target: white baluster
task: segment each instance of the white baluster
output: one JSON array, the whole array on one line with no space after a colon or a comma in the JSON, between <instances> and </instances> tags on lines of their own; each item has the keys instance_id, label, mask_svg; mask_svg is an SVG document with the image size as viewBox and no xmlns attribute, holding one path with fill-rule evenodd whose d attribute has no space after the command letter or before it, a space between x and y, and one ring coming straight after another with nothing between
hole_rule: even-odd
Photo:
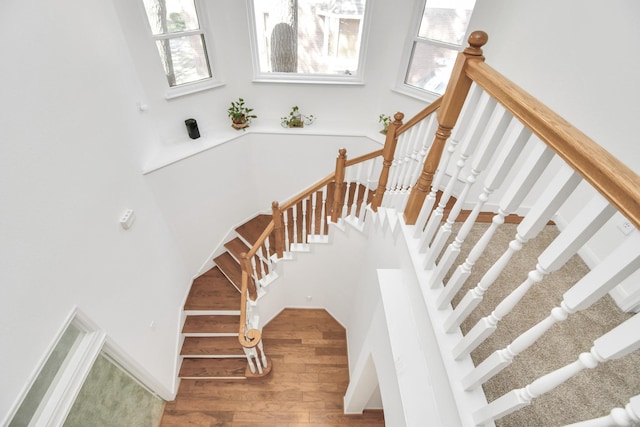
<instances>
[{"instance_id":1,"label":"white baluster","mask_svg":"<svg viewBox=\"0 0 640 427\"><path fill-rule=\"evenodd\" d=\"M637 314L594 341L594 345L589 352L581 353L576 361L539 378L524 388L513 390L473 413L473 420L478 424L483 424L491 420L495 420L530 404L533 399L551 390L587 368L592 369L602 362L623 357L640 348L640 314Z\"/></svg>"},{"instance_id":2,"label":"white baluster","mask_svg":"<svg viewBox=\"0 0 640 427\"><path fill-rule=\"evenodd\" d=\"M616 210L604 199L598 195L587 204L580 212L540 255L535 270L530 271L526 280L515 289L501 302L496 307L492 313L479 321L454 349L454 357L458 358L468 354L496 330L498 322L509 313L535 283L539 283L547 275L563 266L613 215Z\"/></svg>"},{"instance_id":3,"label":"white baluster","mask_svg":"<svg viewBox=\"0 0 640 427\"><path fill-rule=\"evenodd\" d=\"M398 193L393 207L400 211L403 207L403 200L408 197L408 190L411 185L410 178L411 180L411 169L414 163L413 154L417 149L417 135L419 131L420 124L412 127L406 137L407 141L405 145L404 158L401 171L398 178Z\"/></svg>"},{"instance_id":4,"label":"white baluster","mask_svg":"<svg viewBox=\"0 0 640 427\"><path fill-rule=\"evenodd\" d=\"M560 306L552 309L549 316L519 336L506 348L496 351L475 368L472 372L463 379L462 384L466 391L478 387L510 364L517 355L521 353L529 347L557 322L563 321L571 314L587 308L604 296L622 281L628 277L640 267L640 234L636 233L627 239L619 246L605 259L566 292Z\"/></svg>"},{"instance_id":5,"label":"white baluster","mask_svg":"<svg viewBox=\"0 0 640 427\"><path fill-rule=\"evenodd\" d=\"M478 108L473 121L473 132L467 134L463 141L455 170L450 178L447 186L443 192L437 207L432 213L425 228L421 242L421 252L427 252L427 256L425 260L424 267L428 269L432 268L434 256L430 256L432 251L428 251L432 240L442 220L445 207L453 193L456 184L468 157L472 154L485 130L491 116L497 104L495 99L489 97L484 108Z\"/></svg>"},{"instance_id":6,"label":"white baluster","mask_svg":"<svg viewBox=\"0 0 640 427\"><path fill-rule=\"evenodd\" d=\"M298 228L297 226L298 206L296 203L292 208L292 216L293 226L292 230L293 236L292 240L293 246L297 248L298 240Z\"/></svg>"},{"instance_id":7,"label":"white baluster","mask_svg":"<svg viewBox=\"0 0 640 427\"><path fill-rule=\"evenodd\" d=\"M256 374L256 367L253 360L253 352L251 348L243 348L248 364L249 368L252 374Z\"/></svg>"},{"instance_id":8,"label":"white baluster","mask_svg":"<svg viewBox=\"0 0 640 427\"><path fill-rule=\"evenodd\" d=\"M326 208L327 192L327 188L326 186L322 188L322 194L321 213L320 230L318 234L323 235L325 234L325 229L327 217L326 216Z\"/></svg>"},{"instance_id":9,"label":"white baluster","mask_svg":"<svg viewBox=\"0 0 640 427\"><path fill-rule=\"evenodd\" d=\"M311 201L312 205L311 207L312 211L311 212L311 235L316 235L316 231L317 211L317 203L318 193L316 190L311 196Z\"/></svg>"},{"instance_id":10,"label":"white baluster","mask_svg":"<svg viewBox=\"0 0 640 427\"><path fill-rule=\"evenodd\" d=\"M346 168L345 175L345 185L344 200L342 208L341 218L346 218L348 213L349 205L350 187L351 189L352 179L351 175L352 173L352 168Z\"/></svg>"},{"instance_id":11,"label":"white baluster","mask_svg":"<svg viewBox=\"0 0 640 427\"><path fill-rule=\"evenodd\" d=\"M518 226L516 235L505 252L487 271L476 286L467 293L445 321L445 329L450 332L460 325L482 300L484 294L494 282L508 264L514 254L522 249L523 244L538 235L554 214L580 182L580 176L567 166L563 166L553 179L553 184L535 203L532 209Z\"/></svg>"},{"instance_id":12,"label":"white baluster","mask_svg":"<svg viewBox=\"0 0 640 427\"><path fill-rule=\"evenodd\" d=\"M439 307L443 308L450 303L455 295L462 287L470 275L473 267L488 245L498 227L504 223L504 218L519 206L543 172L553 157L553 151L544 144L538 142L528 157L527 161L501 200L497 215L493 217L491 225L474 246L463 264L458 266L439 297L438 303ZM453 325L450 318L446 330L451 331L462 322Z\"/></svg>"},{"instance_id":13,"label":"white baluster","mask_svg":"<svg viewBox=\"0 0 640 427\"><path fill-rule=\"evenodd\" d=\"M260 340L257 345L261 355L261 359L263 364L263 366L267 367L268 363L267 364L267 359L266 355L264 351L263 345L263 341L261 340Z\"/></svg>"},{"instance_id":14,"label":"white baluster","mask_svg":"<svg viewBox=\"0 0 640 427\"><path fill-rule=\"evenodd\" d=\"M265 257L265 261L266 265L267 275L271 274L272 268L272 263L270 246L270 242L269 238L266 238L263 246L264 250L263 255Z\"/></svg>"},{"instance_id":15,"label":"white baluster","mask_svg":"<svg viewBox=\"0 0 640 427\"><path fill-rule=\"evenodd\" d=\"M307 201L306 199L302 201L302 242L301 242L304 246L307 242Z\"/></svg>"},{"instance_id":16,"label":"white baluster","mask_svg":"<svg viewBox=\"0 0 640 427\"><path fill-rule=\"evenodd\" d=\"M436 260L449 237L454 223L460 213L470 191L476 180L478 175L485 169L490 159L494 154L497 147L506 132L508 126L512 116L504 110L499 114L500 118L492 128L486 128L490 119L487 114L495 110L495 103L490 111L485 111L484 117L487 123L479 124L472 138L472 141L483 141L478 155L472 165L471 174L467 179L466 184L453 207L446 220L428 251L424 264L426 266L435 265ZM451 264L447 267L443 264L441 268L441 273L436 272L433 276L433 280L430 282L432 287L439 283L446 272L450 268ZM470 143L467 147L462 147L461 160L462 166L464 166L464 159L472 155L475 149L475 145ZM475 137L480 129L485 129L480 139ZM435 280L438 275L442 276L437 281Z\"/></svg>"},{"instance_id":17,"label":"white baluster","mask_svg":"<svg viewBox=\"0 0 640 427\"><path fill-rule=\"evenodd\" d=\"M284 211L283 212L283 224L285 239L285 250L286 252L290 252L290 244L291 244L290 240L288 223L289 219L289 211L288 209Z\"/></svg>"},{"instance_id":18,"label":"white baluster","mask_svg":"<svg viewBox=\"0 0 640 427\"><path fill-rule=\"evenodd\" d=\"M516 127L519 131L516 138L507 138L506 146L500 151L488 173L482 193L479 197L472 211L461 227L453 242L448 247L437 266L433 276L433 283L440 283L459 255L462 245L475 224L478 217L493 191L500 187L531 135L530 130L517 123ZM437 304L441 310L452 301L447 297L454 297L450 294L454 289L447 289L438 296ZM474 166L474 170L483 170L481 162L478 166ZM504 122L501 120L497 132L498 135ZM505 113L503 121L511 115ZM462 269L463 265L457 268ZM455 289L456 293L460 289ZM454 209L459 208L455 205Z\"/></svg>"},{"instance_id":19,"label":"white baluster","mask_svg":"<svg viewBox=\"0 0 640 427\"><path fill-rule=\"evenodd\" d=\"M485 94L484 90L479 86L473 83L470 90L470 94L464 104L460 114L460 118L452 133L451 139L461 141L469 131L471 127L471 123L476 111L479 109L478 105L481 101L482 96Z\"/></svg>"},{"instance_id":20,"label":"white baluster","mask_svg":"<svg viewBox=\"0 0 640 427\"><path fill-rule=\"evenodd\" d=\"M254 255L253 257L251 257L252 275L253 278L255 283L259 283L259 277L263 277L260 272L259 269L261 266L261 264L256 264L256 260Z\"/></svg>"},{"instance_id":21,"label":"white baluster","mask_svg":"<svg viewBox=\"0 0 640 427\"><path fill-rule=\"evenodd\" d=\"M570 424L564 427L611 427L615 426L626 427L632 427L640 425L640 395L636 395L630 399L629 403L623 408L615 408L606 416L594 419Z\"/></svg>"}]
</instances>

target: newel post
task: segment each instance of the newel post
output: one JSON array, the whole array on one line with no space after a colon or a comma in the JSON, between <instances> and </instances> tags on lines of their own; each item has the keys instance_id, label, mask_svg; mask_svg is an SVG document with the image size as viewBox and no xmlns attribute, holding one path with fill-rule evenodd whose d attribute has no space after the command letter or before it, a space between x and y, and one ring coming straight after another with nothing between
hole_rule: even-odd
<instances>
[{"instance_id":1,"label":"newel post","mask_svg":"<svg viewBox=\"0 0 640 427\"><path fill-rule=\"evenodd\" d=\"M252 270L250 258L246 255L248 254L244 252L240 255L241 263L240 261L242 271L246 274L247 280L247 290L250 298L254 302L257 298L257 292L256 288L255 283L251 274ZM243 273L243 278L245 276Z\"/></svg>"},{"instance_id":2,"label":"newel post","mask_svg":"<svg viewBox=\"0 0 640 427\"><path fill-rule=\"evenodd\" d=\"M272 201L272 217L274 225L275 247L277 258L279 259L283 258L284 250L284 231L282 213L280 209L278 201Z\"/></svg>"},{"instance_id":3,"label":"newel post","mask_svg":"<svg viewBox=\"0 0 640 427\"><path fill-rule=\"evenodd\" d=\"M394 116L394 121L390 123L387 131L383 153L383 164L377 188L372 198L371 207L374 212L377 212L378 207L381 205L386 188L387 183L397 144L397 130L403 123L404 114L398 111Z\"/></svg>"},{"instance_id":4,"label":"newel post","mask_svg":"<svg viewBox=\"0 0 640 427\"><path fill-rule=\"evenodd\" d=\"M342 202L345 183L344 183L346 159L346 148L339 149L339 154L336 160L335 178L335 182L333 199L331 219L332 222L336 223L341 215Z\"/></svg>"},{"instance_id":5,"label":"newel post","mask_svg":"<svg viewBox=\"0 0 640 427\"><path fill-rule=\"evenodd\" d=\"M468 41L470 46L458 55L440 108L437 114L438 126L433 143L426 158L421 175L412 190L404 212L405 223L411 225L415 224L421 208L427 195L431 190L431 184L441 158L445 144L460 114L462 107L470 89L472 81L466 74L467 64L471 61L485 61L481 47L487 43L488 35L482 31L475 31L469 37Z\"/></svg>"}]
</instances>

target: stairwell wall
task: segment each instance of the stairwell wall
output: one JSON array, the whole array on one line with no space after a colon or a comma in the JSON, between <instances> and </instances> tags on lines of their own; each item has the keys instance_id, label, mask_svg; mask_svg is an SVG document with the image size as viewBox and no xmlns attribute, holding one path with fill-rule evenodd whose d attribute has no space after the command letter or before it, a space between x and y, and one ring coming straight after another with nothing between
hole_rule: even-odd
<instances>
[{"instance_id":1,"label":"stairwell wall","mask_svg":"<svg viewBox=\"0 0 640 427\"><path fill-rule=\"evenodd\" d=\"M190 279L157 205L140 173L140 143L153 138L151 128L135 107L136 94L140 93L112 5L98 0L53 2L38 0L27 2L2 2L0 36L4 40L2 76L4 86L0 104L0 126L3 142L0 146L0 284L0 365L3 373L0 391L0 425L4 421L75 306L107 333L111 342L121 348L134 364L142 366L159 387L154 391L170 399L175 387L175 356L177 345L179 304ZM118 220L127 208L135 209L136 219L131 229L125 232Z\"/></svg>"}]
</instances>

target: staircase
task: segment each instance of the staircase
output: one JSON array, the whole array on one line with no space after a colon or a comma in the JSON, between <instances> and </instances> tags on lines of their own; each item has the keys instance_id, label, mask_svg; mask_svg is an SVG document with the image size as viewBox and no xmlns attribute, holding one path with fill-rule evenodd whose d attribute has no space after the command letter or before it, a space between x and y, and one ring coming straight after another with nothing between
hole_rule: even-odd
<instances>
[{"instance_id":1,"label":"staircase","mask_svg":"<svg viewBox=\"0 0 640 427\"><path fill-rule=\"evenodd\" d=\"M225 244L226 252L213 259L216 266L194 280L184 307L186 318L182 332L184 340L180 355L183 359L179 375L182 379L216 379L220 380L245 379L257 376L249 371L245 354L238 340L238 333L240 321L240 284L241 279L240 254L249 251L249 245L253 245L271 219L269 215L258 215L236 229L238 236ZM269 373L266 369L263 376Z\"/></svg>"}]
</instances>

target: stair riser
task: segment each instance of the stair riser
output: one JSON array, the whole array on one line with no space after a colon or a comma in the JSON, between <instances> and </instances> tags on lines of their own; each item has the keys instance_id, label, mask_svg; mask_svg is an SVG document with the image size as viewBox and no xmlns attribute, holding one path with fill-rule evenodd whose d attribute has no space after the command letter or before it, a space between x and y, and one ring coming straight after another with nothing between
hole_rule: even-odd
<instances>
[{"instance_id":1,"label":"stair riser","mask_svg":"<svg viewBox=\"0 0 640 427\"><path fill-rule=\"evenodd\" d=\"M238 336L238 332L232 333L219 332L203 333L188 332L184 332L181 334L185 337L233 337Z\"/></svg>"},{"instance_id":2,"label":"stair riser","mask_svg":"<svg viewBox=\"0 0 640 427\"><path fill-rule=\"evenodd\" d=\"M240 315L240 310L185 310L184 313L188 316L221 315L236 315L236 316Z\"/></svg>"}]
</instances>

